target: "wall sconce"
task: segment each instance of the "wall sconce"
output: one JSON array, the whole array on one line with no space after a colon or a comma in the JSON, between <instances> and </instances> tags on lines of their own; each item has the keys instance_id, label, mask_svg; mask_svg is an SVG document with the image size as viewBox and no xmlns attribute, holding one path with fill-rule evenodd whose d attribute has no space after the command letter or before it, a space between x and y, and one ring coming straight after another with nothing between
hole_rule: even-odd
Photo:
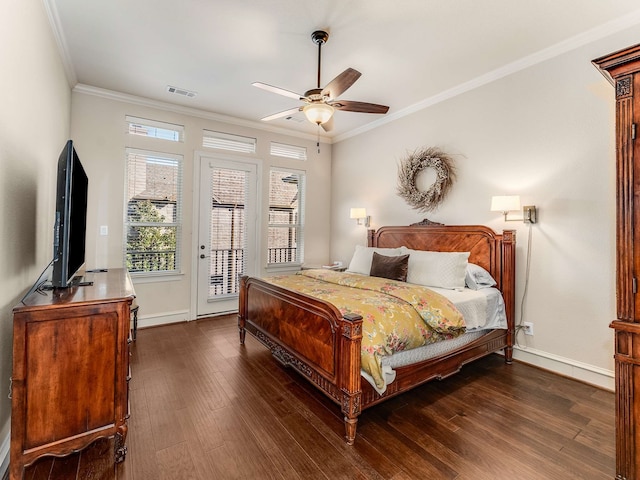
<instances>
[{"instance_id":1,"label":"wall sconce","mask_svg":"<svg viewBox=\"0 0 640 480\"><path fill-rule=\"evenodd\" d=\"M370 225L370 217L366 213L366 208L350 208L350 219L356 219L358 225L363 225L368 228Z\"/></svg>"},{"instance_id":2,"label":"wall sconce","mask_svg":"<svg viewBox=\"0 0 640 480\"><path fill-rule=\"evenodd\" d=\"M517 194L512 196L493 196L491 203L491 211L495 211L502 212L504 216L504 221L522 221L527 224L536 223L537 219L537 211L535 206L526 206L522 207L523 214L523 218L508 219L507 216L510 211L520 211L520 198Z\"/></svg>"}]
</instances>

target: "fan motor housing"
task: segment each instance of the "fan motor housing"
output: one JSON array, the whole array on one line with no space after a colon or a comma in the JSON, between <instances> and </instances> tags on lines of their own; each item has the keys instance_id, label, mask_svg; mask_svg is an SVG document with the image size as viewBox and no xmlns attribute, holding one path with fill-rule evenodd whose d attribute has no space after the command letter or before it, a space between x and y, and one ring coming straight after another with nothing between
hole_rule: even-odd
<instances>
[{"instance_id":1,"label":"fan motor housing","mask_svg":"<svg viewBox=\"0 0 640 480\"><path fill-rule=\"evenodd\" d=\"M327 32L320 30L316 30L318 31L314 31L311 35L313 42L319 45L323 44L327 42L329 36Z\"/></svg>"},{"instance_id":2,"label":"fan motor housing","mask_svg":"<svg viewBox=\"0 0 640 480\"><path fill-rule=\"evenodd\" d=\"M314 88L316 89L312 89L305 92L304 96L312 101L321 100L323 99L322 93L322 89L318 88Z\"/></svg>"}]
</instances>

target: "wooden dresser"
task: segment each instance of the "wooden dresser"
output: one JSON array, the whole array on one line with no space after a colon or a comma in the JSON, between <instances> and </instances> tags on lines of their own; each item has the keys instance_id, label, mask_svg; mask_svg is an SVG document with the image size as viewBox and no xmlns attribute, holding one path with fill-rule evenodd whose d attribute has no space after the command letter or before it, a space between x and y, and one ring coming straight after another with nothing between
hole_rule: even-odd
<instances>
[{"instance_id":1,"label":"wooden dresser","mask_svg":"<svg viewBox=\"0 0 640 480\"><path fill-rule=\"evenodd\" d=\"M610 324L615 333L616 432L616 480L640 480L640 297L638 293L638 283L640 275L640 158L640 144L637 140L640 117L640 44L592 61L614 84L616 99L616 232L616 291L617 319ZM636 249L636 238L639 243Z\"/></svg>"},{"instance_id":2,"label":"wooden dresser","mask_svg":"<svg viewBox=\"0 0 640 480\"><path fill-rule=\"evenodd\" d=\"M22 479L24 467L47 455L63 456L83 449L97 439L105 437L114 438L114 462L123 461L126 453L125 440L127 431L130 327L130 306L135 296L129 275L125 269L110 269L105 272L87 273L83 279L93 284L33 293L14 309L10 476L11 480Z\"/></svg>"}]
</instances>

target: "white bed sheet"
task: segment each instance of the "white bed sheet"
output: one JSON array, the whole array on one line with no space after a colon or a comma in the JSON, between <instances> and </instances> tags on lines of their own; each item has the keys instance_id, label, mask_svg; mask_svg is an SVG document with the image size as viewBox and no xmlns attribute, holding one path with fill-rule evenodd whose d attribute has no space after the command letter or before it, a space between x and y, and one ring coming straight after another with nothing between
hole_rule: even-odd
<instances>
[{"instance_id":1,"label":"white bed sheet","mask_svg":"<svg viewBox=\"0 0 640 480\"><path fill-rule=\"evenodd\" d=\"M494 288L488 288L477 290L468 289L452 290L433 288L431 289L449 298L463 315L467 328L466 333L458 337L417 348L400 352L382 358L382 370L385 380L385 389L378 389L370 376L366 372L361 371L362 376L381 394L385 392L387 386L395 380L396 373L393 369L435 357L458 348L477 339L489 330L507 328L506 312L502 295L500 291Z\"/></svg>"}]
</instances>

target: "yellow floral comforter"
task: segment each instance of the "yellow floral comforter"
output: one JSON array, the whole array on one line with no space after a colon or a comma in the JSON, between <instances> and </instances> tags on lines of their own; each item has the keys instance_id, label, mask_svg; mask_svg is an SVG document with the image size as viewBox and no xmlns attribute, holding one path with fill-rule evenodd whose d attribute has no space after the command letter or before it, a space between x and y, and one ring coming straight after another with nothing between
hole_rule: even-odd
<instances>
[{"instance_id":1,"label":"yellow floral comforter","mask_svg":"<svg viewBox=\"0 0 640 480\"><path fill-rule=\"evenodd\" d=\"M377 387L381 389L386 388L382 372L381 360L383 356L456 337L465 332L465 324L462 315L447 298L425 287L382 278L318 269L301 271L294 275L268 277L264 280L282 287L309 295L330 302L343 314L351 313L363 316L363 335L361 351L361 368L372 377Z\"/></svg>"}]
</instances>

